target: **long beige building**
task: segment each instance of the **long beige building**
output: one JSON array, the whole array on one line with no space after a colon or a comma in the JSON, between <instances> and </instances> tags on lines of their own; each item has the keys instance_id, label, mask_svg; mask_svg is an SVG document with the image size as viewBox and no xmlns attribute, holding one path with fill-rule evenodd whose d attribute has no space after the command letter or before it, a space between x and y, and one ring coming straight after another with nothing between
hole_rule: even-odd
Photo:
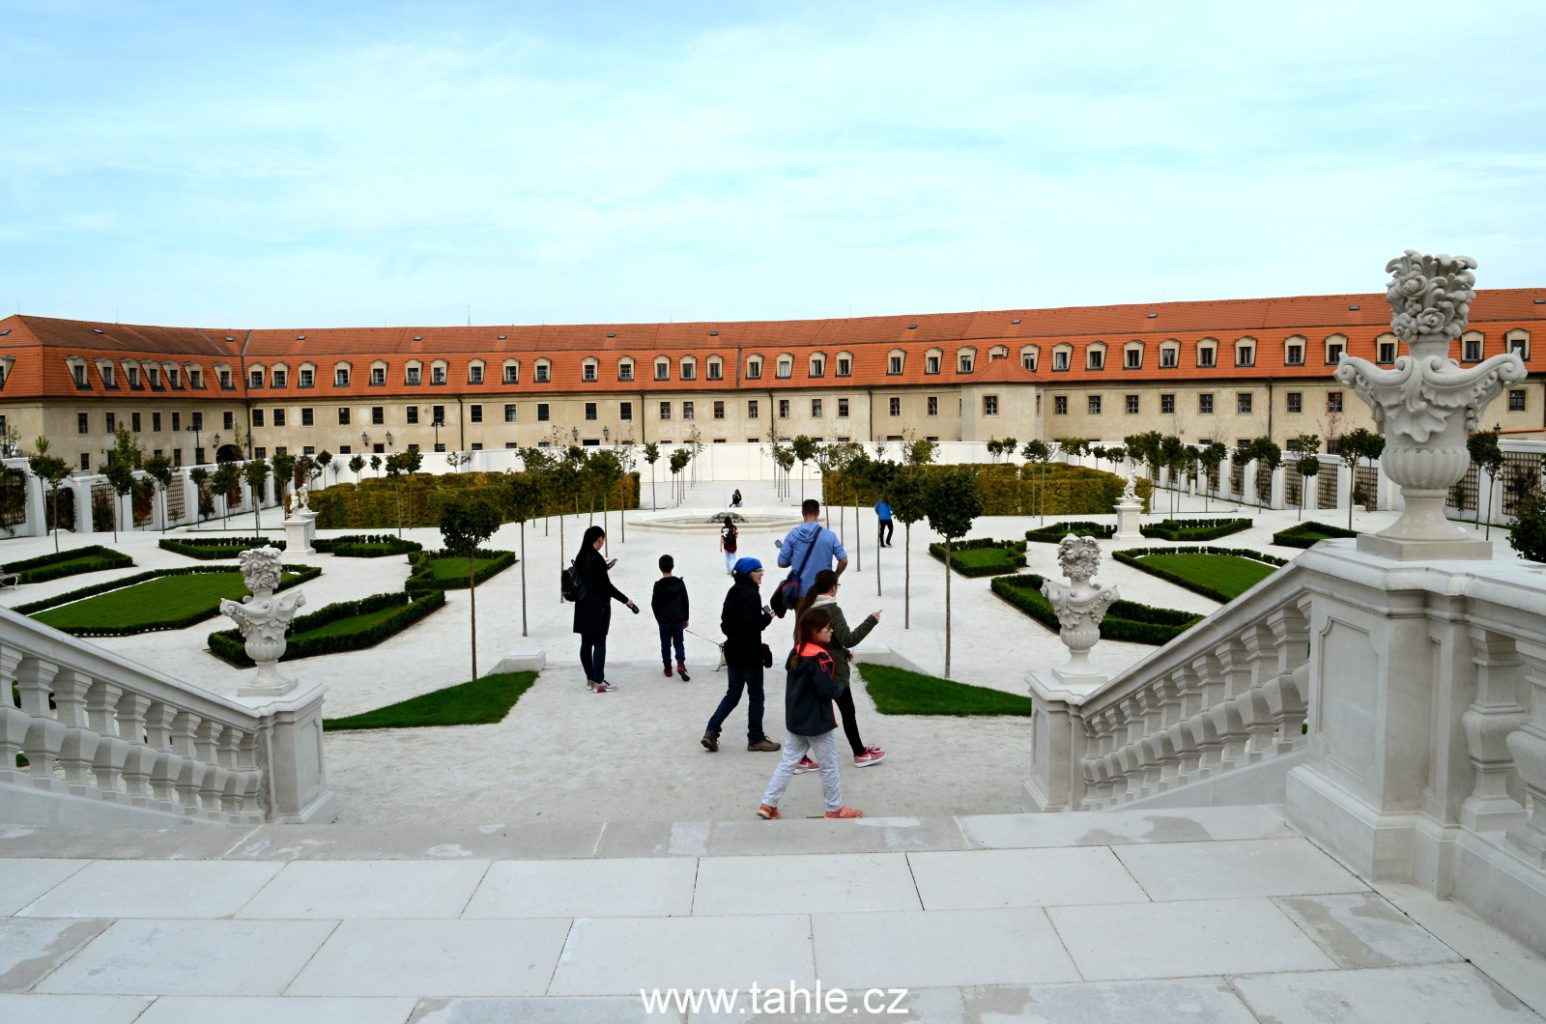
<instances>
[{"instance_id":1,"label":"long beige building","mask_svg":"<svg viewBox=\"0 0 1546 1024\"><path fill-rule=\"evenodd\" d=\"M668 324L215 330L101 323L20 315L0 319L0 428L29 450L38 435L50 437L53 451L83 469L100 468L117 426L130 428L146 451L164 453L180 464L282 452L344 455L405 450L471 450L549 444L663 441L758 442L801 434L831 440L1117 439L1152 428L1194 443L1317 434L1329 440L1370 420L1366 406L1330 376L1343 353L1391 365L1399 352L1383 294L1363 294L813 320ZM1483 419L1512 432L1546 428L1546 367L1534 360L1533 335L1546 329L1546 288L1480 291L1467 330L1450 354L1464 366L1512 349L1526 359L1530 377L1498 398Z\"/></svg>"}]
</instances>

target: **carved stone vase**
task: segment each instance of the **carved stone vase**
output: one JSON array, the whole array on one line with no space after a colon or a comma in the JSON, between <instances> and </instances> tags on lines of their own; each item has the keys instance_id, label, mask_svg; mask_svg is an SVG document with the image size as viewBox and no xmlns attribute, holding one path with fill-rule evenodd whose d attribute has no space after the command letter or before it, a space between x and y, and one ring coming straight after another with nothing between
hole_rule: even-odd
<instances>
[{"instance_id":1,"label":"carved stone vase","mask_svg":"<svg viewBox=\"0 0 1546 1024\"><path fill-rule=\"evenodd\" d=\"M1052 606L1060 625L1060 638L1070 651L1069 661L1052 669L1053 675L1066 684L1087 685L1105 678L1089 660L1089 651L1099 639L1101 622L1108 608L1119 596L1116 587L1101 587L1092 580L1098 567L1099 551L1093 538L1074 536L1070 534L1059 543L1058 559L1069 582L1065 584L1051 580L1043 581L1042 592Z\"/></svg>"},{"instance_id":2,"label":"carved stone vase","mask_svg":"<svg viewBox=\"0 0 1546 1024\"><path fill-rule=\"evenodd\" d=\"M286 650L286 631L298 608L305 604L305 596L298 591L276 596L274 592L280 582L282 569L279 550L269 547L241 552L240 556L241 572L251 594L240 602L221 600L220 611L234 620L245 639L245 651L258 667L254 679L239 689L238 696L278 696L296 688L297 680L280 675L277 665Z\"/></svg>"}]
</instances>

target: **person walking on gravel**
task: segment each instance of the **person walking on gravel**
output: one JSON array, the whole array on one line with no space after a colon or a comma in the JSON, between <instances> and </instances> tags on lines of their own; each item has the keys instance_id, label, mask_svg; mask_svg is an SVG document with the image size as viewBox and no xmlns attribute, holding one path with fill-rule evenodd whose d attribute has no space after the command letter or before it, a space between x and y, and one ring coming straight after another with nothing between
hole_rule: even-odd
<instances>
[{"instance_id":1,"label":"person walking on gravel","mask_svg":"<svg viewBox=\"0 0 1546 1024\"><path fill-rule=\"evenodd\" d=\"M738 559L737 551L738 543L738 531L731 515L727 513L724 517L720 532L719 546L724 556L727 574L733 574L735 564Z\"/></svg>"},{"instance_id":2,"label":"person walking on gravel","mask_svg":"<svg viewBox=\"0 0 1546 1024\"><path fill-rule=\"evenodd\" d=\"M599 550L607 539L603 528L594 525L586 529L579 552L574 561L575 573L581 585L581 596L574 602L573 631L581 636L580 656L590 690L597 693L605 693L617 688L605 680L606 640L610 625L610 602L617 599L637 615L639 607L610 582L609 571L616 561L604 559Z\"/></svg>"},{"instance_id":3,"label":"person walking on gravel","mask_svg":"<svg viewBox=\"0 0 1546 1024\"><path fill-rule=\"evenodd\" d=\"M827 646L834 663L834 675L843 690L835 699L846 737L851 746L855 766L862 767L878 764L887 755L882 748L864 745L860 736L851 684L852 648L861 642L879 623L881 612L877 610L866 617L856 629L850 629L845 616L837 602L839 582L832 570L822 570L816 576L811 592L801 599L797 621L811 608L822 608L831 616L832 636ZM796 765L795 774L801 774L817 770L818 764L807 755Z\"/></svg>"},{"instance_id":4,"label":"person walking on gravel","mask_svg":"<svg viewBox=\"0 0 1546 1024\"><path fill-rule=\"evenodd\" d=\"M779 744L769 739L763 729L764 702L764 647L760 637L773 618L771 611L760 599L760 586L764 571L759 559L744 556L734 564L734 582L726 596L722 610L721 627L726 639L724 646L728 689L710 719L700 742L710 753L718 750L721 729L726 719L739 703L743 690L747 691L749 699L747 736L749 751L770 752L780 750Z\"/></svg>"}]
</instances>

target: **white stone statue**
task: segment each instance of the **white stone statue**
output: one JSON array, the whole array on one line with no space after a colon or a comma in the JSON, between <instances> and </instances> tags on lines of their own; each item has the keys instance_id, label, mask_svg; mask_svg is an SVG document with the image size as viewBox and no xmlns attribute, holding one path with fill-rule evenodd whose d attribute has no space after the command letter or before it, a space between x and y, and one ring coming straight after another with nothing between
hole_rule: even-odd
<instances>
[{"instance_id":1,"label":"white stone statue","mask_svg":"<svg viewBox=\"0 0 1546 1024\"><path fill-rule=\"evenodd\" d=\"M297 681L280 675L276 665L286 649L286 631L298 608L305 604L305 595L298 591L276 596L274 591L280 583L282 571L281 554L276 548L266 547L244 551L240 555L241 574L251 594L240 602L225 599L220 602L220 611L235 621L245 640L245 651L257 666L257 674L253 681L239 689L240 696L271 696L285 693L294 688Z\"/></svg>"},{"instance_id":2,"label":"white stone statue","mask_svg":"<svg viewBox=\"0 0 1546 1024\"><path fill-rule=\"evenodd\" d=\"M309 512L309 488L304 484L296 491L297 503L296 512Z\"/></svg>"},{"instance_id":3,"label":"white stone statue","mask_svg":"<svg viewBox=\"0 0 1546 1024\"><path fill-rule=\"evenodd\" d=\"M1366 360L1344 356L1334 375L1337 381L1352 388L1368 404L1387 443L1381 461L1387 475L1403 488L1404 510L1398 521L1378 534L1378 539L1360 538L1359 547L1393 557L1490 557L1492 549L1447 520L1443 510L1448 489L1463 476L1470 462L1466 444L1468 434L1475 431L1481 412L1505 388L1526 378L1523 361L1517 353L1504 353L1464 370L1448 359L1450 343L1464 331L1474 290L1476 261L1468 257L1432 256L1409 250L1386 265L1392 276L1386 295L1393 311L1392 330L1409 345L1410 354L1397 358L1393 369L1383 369Z\"/></svg>"},{"instance_id":4,"label":"white stone statue","mask_svg":"<svg viewBox=\"0 0 1546 1024\"><path fill-rule=\"evenodd\" d=\"M1136 481L1134 475L1129 475L1126 479L1125 486L1120 499L1120 504L1129 505L1139 504L1140 500L1136 493Z\"/></svg>"},{"instance_id":5,"label":"white stone statue","mask_svg":"<svg viewBox=\"0 0 1546 1024\"><path fill-rule=\"evenodd\" d=\"M1068 535L1059 543L1057 558L1068 581L1067 585L1051 580L1044 581L1042 591L1055 611L1060 625L1060 637L1070 651L1070 662L1054 668L1054 674L1064 679L1090 679L1098 675L1088 656L1089 649L1099 640L1099 626L1109 606L1119 598L1117 587L1102 587L1092 581L1101 559L1094 538Z\"/></svg>"}]
</instances>

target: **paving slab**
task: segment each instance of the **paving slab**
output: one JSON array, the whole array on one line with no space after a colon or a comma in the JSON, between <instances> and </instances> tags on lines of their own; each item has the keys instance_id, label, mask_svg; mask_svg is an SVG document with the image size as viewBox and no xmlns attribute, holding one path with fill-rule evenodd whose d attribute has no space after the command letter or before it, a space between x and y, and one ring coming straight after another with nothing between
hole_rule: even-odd
<instances>
[{"instance_id":1,"label":"paving slab","mask_svg":"<svg viewBox=\"0 0 1546 1024\"><path fill-rule=\"evenodd\" d=\"M448 860L592 857L604 825L597 823L502 823L430 825L268 825L256 830L230 849L227 860L390 860Z\"/></svg>"},{"instance_id":2,"label":"paving slab","mask_svg":"<svg viewBox=\"0 0 1546 1024\"><path fill-rule=\"evenodd\" d=\"M415 1000L403 997L367 998L243 997L198 997L170 996L158 999L134 1024L403 1024L414 1010Z\"/></svg>"},{"instance_id":3,"label":"paving slab","mask_svg":"<svg viewBox=\"0 0 1546 1024\"><path fill-rule=\"evenodd\" d=\"M1189 980L1165 980L980 988L964 990L963 999L966 1020L973 1022L1023 1020L1046 1024L1156 1024L1183 1020L1189 1024L1256 1024L1256 1019L1222 978Z\"/></svg>"},{"instance_id":4,"label":"paving slab","mask_svg":"<svg viewBox=\"0 0 1546 1024\"><path fill-rule=\"evenodd\" d=\"M1460 956L1380 895L1370 893L1284 897L1274 901L1291 919L1343 968L1372 968L1432 963L1459 960Z\"/></svg>"},{"instance_id":5,"label":"paving slab","mask_svg":"<svg viewBox=\"0 0 1546 1024\"><path fill-rule=\"evenodd\" d=\"M49 917L159 918L222 918L234 914L280 871L281 865L252 863L141 861L94 861L19 912L18 916Z\"/></svg>"},{"instance_id":6,"label":"paving slab","mask_svg":"<svg viewBox=\"0 0 1546 1024\"><path fill-rule=\"evenodd\" d=\"M812 953L810 919L804 915L774 915L756 919L695 917L682 918L576 919L549 989L552 995L638 995L639 989L694 988L745 988L756 982L760 986L814 985L817 977Z\"/></svg>"},{"instance_id":7,"label":"paving slab","mask_svg":"<svg viewBox=\"0 0 1546 1024\"><path fill-rule=\"evenodd\" d=\"M401 996L430 997L543 995L570 926L564 919L512 921L343 921L285 992L289 995L332 996Z\"/></svg>"},{"instance_id":8,"label":"paving slab","mask_svg":"<svg viewBox=\"0 0 1546 1024\"><path fill-rule=\"evenodd\" d=\"M673 822L610 822L605 825L596 848L596 855L600 857L698 857L708 853L711 832L715 824L705 819Z\"/></svg>"},{"instance_id":9,"label":"paving slab","mask_svg":"<svg viewBox=\"0 0 1546 1024\"><path fill-rule=\"evenodd\" d=\"M20 1022L27 1024L134 1024L151 1001L151 997L133 996L104 996L16 994L0 994L0 1020Z\"/></svg>"},{"instance_id":10,"label":"paving slab","mask_svg":"<svg viewBox=\"0 0 1546 1024\"><path fill-rule=\"evenodd\" d=\"M1108 847L1073 847L1018 850L986 850L908 854L908 859L925 910L1047 906L1069 904L1148 902L1148 897Z\"/></svg>"},{"instance_id":11,"label":"paving slab","mask_svg":"<svg viewBox=\"0 0 1546 1024\"><path fill-rule=\"evenodd\" d=\"M959 818L960 828L973 847L1000 848L1093 845L1120 845L1240 839L1286 838L1298 835L1282 818L1281 808L1275 805L1229 807L1207 807L1173 810L1118 810L1041 814L966 815Z\"/></svg>"},{"instance_id":12,"label":"paving slab","mask_svg":"<svg viewBox=\"0 0 1546 1024\"><path fill-rule=\"evenodd\" d=\"M0 916L8 916L22 909L86 866L86 860L68 859L15 858L0 863L0 874L5 881L0 890Z\"/></svg>"},{"instance_id":13,"label":"paving slab","mask_svg":"<svg viewBox=\"0 0 1546 1024\"><path fill-rule=\"evenodd\" d=\"M419 861L328 861L294 862L286 865L236 914L241 918L302 919L450 919L459 916L489 867L487 860L447 862Z\"/></svg>"},{"instance_id":14,"label":"paving slab","mask_svg":"<svg viewBox=\"0 0 1546 1024\"><path fill-rule=\"evenodd\" d=\"M755 914L921 910L918 894L904 854L813 854L799 857L707 857L700 861L692 913L701 916L722 916Z\"/></svg>"},{"instance_id":15,"label":"paving slab","mask_svg":"<svg viewBox=\"0 0 1546 1024\"><path fill-rule=\"evenodd\" d=\"M157 920L119 920L36 986L34 991L54 993L172 995L279 995L334 929L333 922Z\"/></svg>"},{"instance_id":16,"label":"paving slab","mask_svg":"<svg viewBox=\"0 0 1546 1024\"><path fill-rule=\"evenodd\" d=\"M1234 986L1259 1018L1279 1024L1412 1024L1416 1022L1483 1024L1535 1024L1542 1019L1511 994L1470 965L1462 963L1372 970L1277 974L1233 979Z\"/></svg>"},{"instance_id":17,"label":"paving slab","mask_svg":"<svg viewBox=\"0 0 1546 1024\"><path fill-rule=\"evenodd\" d=\"M1292 838L1117 847L1113 850L1151 898L1157 901L1275 896L1341 892L1367 891L1368 886L1304 838Z\"/></svg>"},{"instance_id":18,"label":"paving slab","mask_svg":"<svg viewBox=\"0 0 1546 1024\"><path fill-rule=\"evenodd\" d=\"M1123 980L1218 975L1272 971L1331 969L1336 964L1269 900L1233 899L1121 905L1050 908L1046 911L1078 969L1086 980Z\"/></svg>"},{"instance_id":19,"label":"paving slab","mask_svg":"<svg viewBox=\"0 0 1546 1024\"><path fill-rule=\"evenodd\" d=\"M775 822L763 821L748 813L748 820L715 822L709 841L709 855L715 856L823 853L861 853L906 852L913 849L932 850L964 849L968 846L954 819L949 817L910 818L904 817L870 817L846 820L792 817L785 807L786 817Z\"/></svg>"},{"instance_id":20,"label":"paving slab","mask_svg":"<svg viewBox=\"0 0 1546 1024\"><path fill-rule=\"evenodd\" d=\"M1524 946L1506 934L1482 921L1466 908L1451 901L1441 901L1417 889L1414 896L1393 900L1399 909L1436 937L1532 1007L1535 1012L1546 1018L1546 957Z\"/></svg>"},{"instance_id":21,"label":"paving slab","mask_svg":"<svg viewBox=\"0 0 1546 1024\"><path fill-rule=\"evenodd\" d=\"M636 1024L642 1020L664 1023L683 1020L680 1014L658 1014L647 1016L641 1012L641 1001L636 994L629 997L555 997L464 999L425 999L420 1001L409 1020L409 1024L574 1024Z\"/></svg>"},{"instance_id":22,"label":"paving slab","mask_svg":"<svg viewBox=\"0 0 1546 1024\"><path fill-rule=\"evenodd\" d=\"M813 918L818 975L826 985L855 989L870 987L922 987L1017 984L1079 980L1079 975L1041 909L970 910L856 914L817 914Z\"/></svg>"},{"instance_id":23,"label":"paving slab","mask_svg":"<svg viewBox=\"0 0 1546 1024\"><path fill-rule=\"evenodd\" d=\"M145 859L194 860L219 858L254 830L250 827L237 827L212 824L190 824L163 828L123 826L0 825L0 858L113 859Z\"/></svg>"},{"instance_id":24,"label":"paving slab","mask_svg":"<svg viewBox=\"0 0 1546 1024\"><path fill-rule=\"evenodd\" d=\"M104 920L57 919L48 920L11 919L0 921L0 992L24 992L106 929L111 922Z\"/></svg>"},{"instance_id":25,"label":"paving slab","mask_svg":"<svg viewBox=\"0 0 1546 1024\"><path fill-rule=\"evenodd\" d=\"M555 861L501 861L493 864L471 897L462 915L466 918L538 918L684 916L691 913L697 862L692 859L625 859Z\"/></svg>"}]
</instances>

